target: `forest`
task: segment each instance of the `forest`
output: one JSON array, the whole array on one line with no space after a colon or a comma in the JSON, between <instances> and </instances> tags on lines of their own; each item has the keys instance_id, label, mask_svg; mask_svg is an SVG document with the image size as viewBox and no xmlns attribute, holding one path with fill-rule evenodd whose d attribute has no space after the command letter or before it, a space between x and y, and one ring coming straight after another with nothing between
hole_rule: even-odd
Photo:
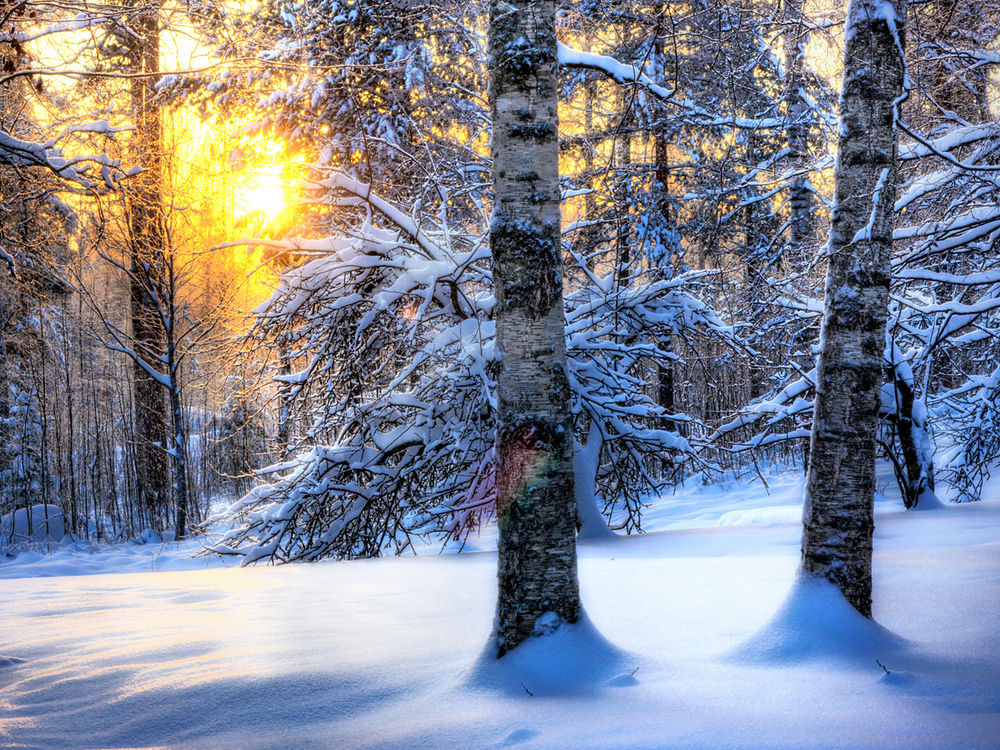
<instances>
[{"instance_id":1,"label":"forest","mask_svg":"<svg viewBox=\"0 0 1000 750\"><path fill-rule=\"evenodd\" d=\"M1000 3L993 0L0 0L0 747L369 747L930 748L995 746L1000 726L1000 258Z\"/></svg>"}]
</instances>

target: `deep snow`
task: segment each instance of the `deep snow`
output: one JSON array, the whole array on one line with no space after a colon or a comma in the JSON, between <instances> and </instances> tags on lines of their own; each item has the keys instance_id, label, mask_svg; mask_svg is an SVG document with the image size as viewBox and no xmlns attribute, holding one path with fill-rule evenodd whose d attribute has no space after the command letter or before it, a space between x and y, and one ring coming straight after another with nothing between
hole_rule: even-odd
<instances>
[{"instance_id":1,"label":"deep snow","mask_svg":"<svg viewBox=\"0 0 1000 750\"><path fill-rule=\"evenodd\" d=\"M542 748L998 748L1000 739L1000 484L994 482L983 502L908 514L891 498L879 500L876 530L875 624L857 617L823 586L794 584L798 559L800 478L793 473L768 477L770 496L759 483L686 489L651 506L644 536L580 545L581 592L594 630L563 626L523 651L520 664L483 658L495 593L493 552L264 568L224 568L219 561L187 557L192 545L145 545L89 553L64 550L0 563L0 672L0 746L54 748L165 746L191 748L507 747ZM488 533L478 547L489 550Z\"/></svg>"}]
</instances>

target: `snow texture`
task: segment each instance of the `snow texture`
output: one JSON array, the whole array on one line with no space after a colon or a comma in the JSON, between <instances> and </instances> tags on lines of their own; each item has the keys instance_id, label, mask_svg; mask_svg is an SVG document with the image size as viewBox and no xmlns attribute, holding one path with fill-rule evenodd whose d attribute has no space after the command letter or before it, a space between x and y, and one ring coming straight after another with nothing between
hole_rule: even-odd
<instances>
[{"instance_id":1,"label":"snow texture","mask_svg":"<svg viewBox=\"0 0 1000 750\"><path fill-rule=\"evenodd\" d=\"M91 553L67 549L41 559L33 552L0 564L0 746L43 748L135 747L216 748L747 748L992 748L1000 734L1000 483L988 484L983 501L906 514L898 500L882 499L877 506L875 546L875 624L860 619L829 592L797 581L800 521L769 522L771 509L799 507L802 483L796 474L767 474L770 496L761 483L698 487L655 501L647 518L651 534L580 545L582 594L592 623L559 627L529 642L514 660L482 664L495 598L495 558L491 553L427 556L273 567L200 570L207 560L187 557L198 543L133 546ZM721 518L742 508L755 525L720 525Z\"/></svg>"}]
</instances>

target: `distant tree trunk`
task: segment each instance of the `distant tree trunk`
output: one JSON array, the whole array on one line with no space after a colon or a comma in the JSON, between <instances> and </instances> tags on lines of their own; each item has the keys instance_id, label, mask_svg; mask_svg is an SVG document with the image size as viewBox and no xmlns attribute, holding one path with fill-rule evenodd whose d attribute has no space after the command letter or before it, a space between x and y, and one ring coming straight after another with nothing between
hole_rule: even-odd
<instances>
[{"instance_id":1,"label":"distant tree trunk","mask_svg":"<svg viewBox=\"0 0 1000 750\"><path fill-rule=\"evenodd\" d=\"M586 443L576 443L574 450L574 467L575 491L578 526L578 538L592 540L615 537L602 513L597 492L597 481L602 451L604 446L604 438L596 421L591 420Z\"/></svg>"},{"instance_id":2,"label":"distant tree trunk","mask_svg":"<svg viewBox=\"0 0 1000 750\"><path fill-rule=\"evenodd\" d=\"M929 492L934 493L934 470L932 453L930 449L926 420L926 409L917 407L923 404L917 400L912 384L894 374L895 391L897 400L896 411L888 417L898 438L902 464L895 456L891 456L905 507L911 509L917 506L922 496Z\"/></svg>"},{"instance_id":3,"label":"distant tree trunk","mask_svg":"<svg viewBox=\"0 0 1000 750\"><path fill-rule=\"evenodd\" d=\"M187 531L188 505L187 468L187 447L186 430L184 429L179 377L177 371L176 354L174 345L168 341L168 366L170 374L169 399L174 433L172 454L174 465L175 494L177 499L175 519L175 539L185 538Z\"/></svg>"},{"instance_id":4,"label":"distant tree trunk","mask_svg":"<svg viewBox=\"0 0 1000 750\"><path fill-rule=\"evenodd\" d=\"M658 244L662 247L663 257L658 259L664 275L672 273L675 260L672 251L673 238L667 235L673 231L672 220L670 213L669 188L670 171L669 156L669 145L662 126L656 128L654 136L654 151L656 183L656 193L653 207L657 214L654 224L657 228L659 239ZM672 362L659 362L657 366L657 402L667 414L673 414L675 410L675 374ZM661 472L665 476L674 469L673 459L668 455L664 455L661 462ZM663 351L672 354L674 350L673 336L667 334L660 343ZM666 430L674 430L678 427L672 418L664 417L661 421L660 428Z\"/></svg>"},{"instance_id":5,"label":"distant tree trunk","mask_svg":"<svg viewBox=\"0 0 1000 750\"><path fill-rule=\"evenodd\" d=\"M8 350L6 340L6 328L9 316L3 296L0 293L0 512L5 512L13 509L12 457L10 444L11 436L11 424L10 383L8 355Z\"/></svg>"},{"instance_id":6,"label":"distant tree trunk","mask_svg":"<svg viewBox=\"0 0 1000 750\"><path fill-rule=\"evenodd\" d=\"M497 473L498 553L498 602L493 636L499 657L531 636L539 616L551 612L571 624L580 617L575 539L576 527L573 458L573 422L569 407L562 293L561 226L558 169L557 68L554 0L490 0L489 53L494 201L491 241L497 300L495 312L502 365L498 379Z\"/></svg>"},{"instance_id":7,"label":"distant tree trunk","mask_svg":"<svg viewBox=\"0 0 1000 750\"><path fill-rule=\"evenodd\" d=\"M829 257L809 469L805 499L801 565L804 574L826 578L838 586L850 603L863 615L871 616L873 503L876 435L888 304L893 207L896 185L897 145L896 112L905 81L902 50L906 0L851 0L848 12L833 213L829 241Z\"/></svg>"},{"instance_id":8,"label":"distant tree trunk","mask_svg":"<svg viewBox=\"0 0 1000 750\"><path fill-rule=\"evenodd\" d=\"M798 256L803 256L812 237L812 192L805 172L809 150L807 125L804 118L808 106L802 93L805 82L805 34L802 13L803 0L784 0L784 16L785 28L783 42L786 90L785 95L788 123L786 134L792 167L798 174L792 178L789 188L789 205L790 209L789 230L793 252Z\"/></svg>"},{"instance_id":9,"label":"distant tree trunk","mask_svg":"<svg viewBox=\"0 0 1000 750\"><path fill-rule=\"evenodd\" d=\"M930 95L938 107L951 114L945 116L972 122L987 122L991 121L988 89L992 66L984 63L974 66L964 66L956 61L954 55L935 50L925 53L933 61L934 78ZM994 18L996 10L980 0L932 0L930 19L931 27L937 29L929 41L942 43L946 49L951 46L990 49L994 46L997 26ZM937 113L937 119L944 113Z\"/></svg>"},{"instance_id":10,"label":"distant tree trunk","mask_svg":"<svg viewBox=\"0 0 1000 750\"><path fill-rule=\"evenodd\" d=\"M674 251L680 249L675 243L673 219L671 215L670 192L670 144L666 128L666 117L662 109L654 105L653 142L655 173L654 197L651 208L657 216L648 223L655 227L657 255L654 259L660 266L662 276L673 275L675 262L680 262ZM656 384L657 402L669 416L675 412L675 370L672 362L659 362L656 368ZM654 43L655 62L662 84L666 85L668 50L668 41L663 19L670 14L668 6L664 5L660 10ZM664 478L675 470L673 459L668 453L661 457L661 474ZM668 334L658 343L666 353L673 354L674 348L673 336ZM660 422L659 427L664 430L677 430L677 423L666 415Z\"/></svg>"},{"instance_id":11,"label":"distant tree trunk","mask_svg":"<svg viewBox=\"0 0 1000 750\"><path fill-rule=\"evenodd\" d=\"M584 214L587 225L581 233L583 252L587 260L587 267L593 271L597 262L597 247L600 241L600 233L597 226L591 222L597 222L597 204L594 191L595 187L594 171L595 161L594 107L597 100L597 81L588 71L584 71L585 80L583 85L584 99L584 139L583 154L585 177L584 187L588 191L584 198ZM592 42L588 32L585 36L585 51L592 52Z\"/></svg>"},{"instance_id":12,"label":"distant tree trunk","mask_svg":"<svg viewBox=\"0 0 1000 750\"><path fill-rule=\"evenodd\" d=\"M8 351L7 328L14 315L14 307L8 303L0 289L0 513L14 510L14 447L11 394L12 382L12 356ZM16 82L9 82L0 88L0 124L6 130L14 131L12 114L27 109L22 85ZM0 274L15 280L14 258L5 238L7 227L13 225L15 218L10 210L2 210L0 214L0 260ZM24 63L24 49L16 42L0 44L0 68L7 73L16 69ZM0 195L16 195L18 179L7 176L9 172L5 169L0 172Z\"/></svg>"},{"instance_id":13,"label":"distant tree trunk","mask_svg":"<svg viewBox=\"0 0 1000 750\"><path fill-rule=\"evenodd\" d=\"M288 455L291 443L292 387L286 380L278 380L278 386L277 445L277 449L281 460L285 459ZM279 372L279 378L286 378L291 375L291 359L288 349L288 345L281 342L278 346Z\"/></svg>"},{"instance_id":14,"label":"distant tree trunk","mask_svg":"<svg viewBox=\"0 0 1000 750\"><path fill-rule=\"evenodd\" d=\"M618 126L619 132L612 142L614 157L613 166L615 170L615 212L616 230L615 239L616 261L616 283L621 288L628 288L631 283L633 257L632 250L631 202L632 192L631 186L632 160L631 140L634 118L630 108L631 104L627 90L619 86L618 95L622 115Z\"/></svg>"},{"instance_id":15,"label":"distant tree trunk","mask_svg":"<svg viewBox=\"0 0 1000 750\"><path fill-rule=\"evenodd\" d=\"M672 417L676 410L675 397L675 375L673 363L667 362L657 364L657 403L663 410L665 414L659 421L659 429L676 432L683 434L682 424L678 424ZM661 481L671 476L675 477L678 468L671 453L664 453L660 458L660 467ZM668 335L661 343L664 351L673 354L673 337Z\"/></svg>"},{"instance_id":16,"label":"distant tree trunk","mask_svg":"<svg viewBox=\"0 0 1000 750\"><path fill-rule=\"evenodd\" d=\"M76 442L76 435L73 380L70 357L67 349L62 358L65 382L65 390L64 396L68 425L67 461L69 472L69 496L70 506L73 510L74 521L73 532L77 533L78 529L75 525L76 509L80 503L78 488L78 468L74 458ZM89 525L86 521L86 497L83 498L84 534L89 541Z\"/></svg>"},{"instance_id":17,"label":"distant tree trunk","mask_svg":"<svg viewBox=\"0 0 1000 750\"><path fill-rule=\"evenodd\" d=\"M130 292L131 302L132 333L137 353L148 361L162 348L163 332L157 316L156 305L141 278L160 266L156 259L164 256L166 245L163 209L162 127L159 108L154 100L157 80L155 76L132 78L131 95L135 130L133 156L144 171L132 180L128 206L133 272ZM137 485L139 500L147 515L157 523L166 516L170 498L167 457L168 421L163 388L138 364L133 365ZM133 72L146 74L159 72L159 5L151 3L138 12L133 23L134 41L131 51Z\"/></svg>"}]
</instances>

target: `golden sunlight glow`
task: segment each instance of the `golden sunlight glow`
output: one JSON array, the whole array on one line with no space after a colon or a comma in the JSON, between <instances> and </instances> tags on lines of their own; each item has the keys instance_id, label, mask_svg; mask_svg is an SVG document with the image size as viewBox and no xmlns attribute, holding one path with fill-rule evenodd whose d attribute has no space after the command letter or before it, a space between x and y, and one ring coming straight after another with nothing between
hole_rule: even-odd
<instances>
[{"instance_id":1,"label":"golden sunlight glow","mask_svg":"<svg viewBox=\"0 0 1000 750\"><path fill-rule=\"evenodd\" d=\"M242 172L241 178L242 185L238 187L235 196L235 213L242 221L254 224L261 222L268 224L274 221L287 205L286 184L289 178L285 171L287 164L283 142L275 138L263 138L245 144L247 151L238 150L239 156L237 170Z\"/></svg>"},{"instance_id":2,"label":"golden sunlight glow","mask_svg":"<svg viewBox=\"0 0 1000 750\"><path fill-rule=\"evenodd\" d=\"M255 174L240 191L238 207L243 214L259 214L264 216L268 222L273 221L282 210L285 202L284 186L281 177L283 165L279 163L259 168L254 170Z\"/></svg>"}]
</instances>

